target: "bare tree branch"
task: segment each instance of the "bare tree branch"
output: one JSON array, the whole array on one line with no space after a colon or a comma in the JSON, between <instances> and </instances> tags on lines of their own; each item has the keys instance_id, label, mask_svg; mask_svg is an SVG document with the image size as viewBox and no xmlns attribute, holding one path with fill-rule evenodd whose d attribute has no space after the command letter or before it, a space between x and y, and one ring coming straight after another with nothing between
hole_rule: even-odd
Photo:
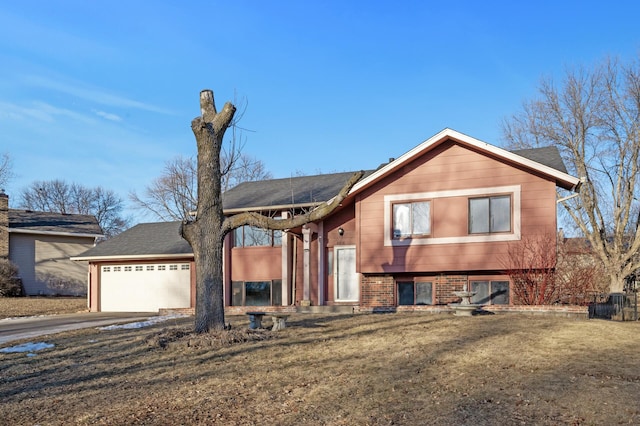
<instances>
[{"instance_id":1,"label":"bare tree branch","mask_svg":"<svg viewBox=\"0 0 640 426\"><path fill-rule=\"evenodd\" d=\"M551 79L542 80L538 99L525 103L522 112L506 120L503 125L504 136L509 145L515 147L528 147L554 144L559 148L570 173L586 179L578 197L560 203L585 237L589 239L593 252L603 264L610 279L610 291L616 292L622 291L625 277L640 267L640 235L637 224L640 202L636 196L640 189L640 67L637 60L626 65L612 59L607 59L591 69L579 68L567 71L565 78L558 87Z\"/></svg>"}]
</instances>

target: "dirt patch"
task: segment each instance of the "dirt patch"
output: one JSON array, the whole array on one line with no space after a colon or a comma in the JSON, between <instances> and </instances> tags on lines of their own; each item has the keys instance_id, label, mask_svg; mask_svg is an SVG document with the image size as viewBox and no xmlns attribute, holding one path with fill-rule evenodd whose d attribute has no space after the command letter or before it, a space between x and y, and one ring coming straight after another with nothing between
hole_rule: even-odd
<instances>
[{"instance_id":1,"label":"dirt patch","mask_svg":"<svg viewBox=\"0 0 640 426\"><path fill-rule=\"evenodd\" d=\"M0 297L0 319L5 318L46 315L63 314L82 312L87 312L87 301L86 297Z\"/></svg>"},{"instance_id":2,"label":"dirt patch","mask_svg":"<svg viewBox=\"0 0 640 426\"><path fill-rule=\"evenodd\" d=\"M469 318L414 313L375 315L291 315L284 331L243 333L248 324L246 317L231 317L232 331L224 336L202 336L196 344L190 334L193 318L178 319L170 328L164 323L146 329L102 331L89 329L61 334L45 339L56 346L29 357L24 354L0 354L0 418L9 425L107 424L338 425L413 425L417 424L542 425L640 424L640 359L639 323L577 320L513 315L491 315Z\"/></svg>"}]
</instances>

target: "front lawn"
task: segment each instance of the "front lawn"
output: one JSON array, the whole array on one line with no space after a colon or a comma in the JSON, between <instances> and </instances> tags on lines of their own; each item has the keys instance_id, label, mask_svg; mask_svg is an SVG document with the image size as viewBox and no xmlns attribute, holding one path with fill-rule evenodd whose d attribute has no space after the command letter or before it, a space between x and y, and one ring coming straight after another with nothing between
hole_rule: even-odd
<instances>
[{"instance_id":1,"label":"front lawn","mask_svg":"<svg viewBox=\"0 0 640 426\"><path fill-rule=\"evenodd\" d=\"M4 318L45 315L75 313L88 311L86 297L0 297L0 319Z\"/></svg>"},{"instance_id":2,"label":"front lawn","mask_svg":"<svg viewBox=\"0 0 640 426\"><path fill-rule=\"evenodd\" d=\"M192 318L175 319L149 328L107 331L87 329L47 337L44 341L55 346L28 356L24 353L0 354L0 418L5 425L91 424L352 425L407 425L430 424L483 425L640 424L640 338L640 323L505 315L488 315L469 318L414 313L410 314L334 315L291 315L286 330L247 332L247 317L229 317L234 328L229 333L201 336L189 335Z\"/></svg>"}]
</instances>

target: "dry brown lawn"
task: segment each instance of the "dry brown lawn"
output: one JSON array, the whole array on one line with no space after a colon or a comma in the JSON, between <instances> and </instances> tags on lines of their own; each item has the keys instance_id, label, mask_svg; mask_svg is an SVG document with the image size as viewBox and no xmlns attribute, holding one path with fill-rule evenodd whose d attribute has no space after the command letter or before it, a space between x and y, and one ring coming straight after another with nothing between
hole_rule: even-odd
<instances>
[{"instance_id":1,"label":"dry brown lawn","mask_svg":"<svg viewBox=\"0 0 640 426\"><path fill-rule=\"evenodd\" d=\"M10 298L0 297L0 319L5 318L28 316L77 313L75 312L87 312L87 297L22 297Z\"/></svg>"},{"instance_id":2,"label":"dry brown lawn","mask_svg":"<svg viewBox=\"0 0 640 426\"><path fill-rule=\"evenodd\" d=\"M246 425L559 425L640 424L640 323L506 315L492 315L463 318L446 315L410 314L371 315L291 315L286 330L248 332L246 317L231 317L232 331L202 336L190 335L191 318L183 318L145 329L105 331L86 329L48 337L45 341L56 346L30 357L23 353L0 355L0 423L13 425L128 424L162 425L197 424Z\"/></svg>"}]
</instances>

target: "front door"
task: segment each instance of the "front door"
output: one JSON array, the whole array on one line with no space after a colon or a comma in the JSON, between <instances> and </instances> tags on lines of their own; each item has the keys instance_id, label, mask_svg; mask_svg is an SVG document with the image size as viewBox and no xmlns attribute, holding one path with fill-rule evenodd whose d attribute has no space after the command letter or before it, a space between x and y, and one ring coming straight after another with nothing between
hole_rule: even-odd
<instances>
[{"instance_id":1,"label":"front door","mask_svg":"<svg viewBox=\"0 0 640 426\"><path fill-rule=\"evenodd\" d=\"M359 301L359 280L356 271L356 250L355 246L338 246L334 248L334 265L335 301L340 302L355 302Z\"/></svg>"}]
</instances>

